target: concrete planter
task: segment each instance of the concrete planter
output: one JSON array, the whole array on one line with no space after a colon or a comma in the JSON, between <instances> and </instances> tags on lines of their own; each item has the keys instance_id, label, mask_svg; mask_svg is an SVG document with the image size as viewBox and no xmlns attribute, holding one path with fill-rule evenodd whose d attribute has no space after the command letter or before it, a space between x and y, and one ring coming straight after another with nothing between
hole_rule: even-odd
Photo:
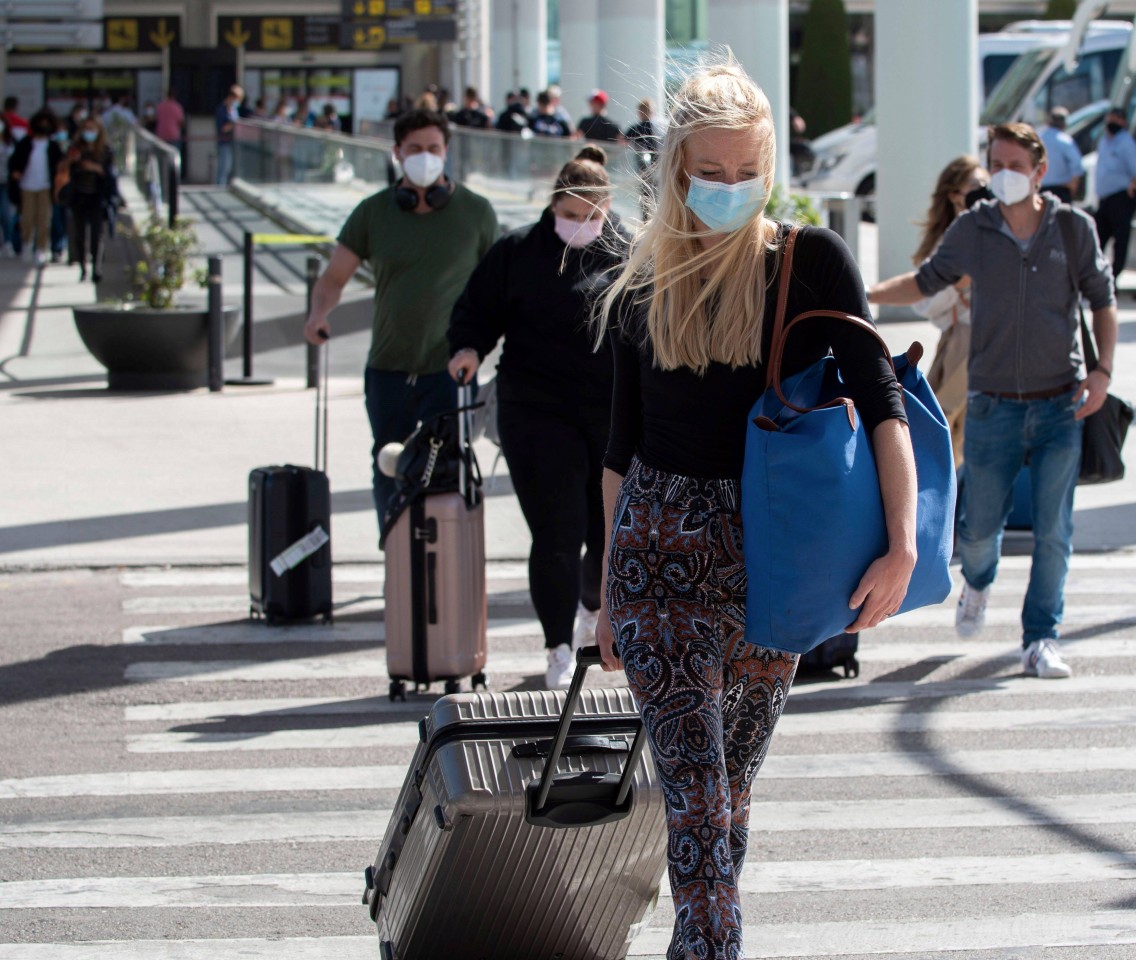
<instances>
[{"instance_id":1,"label":"concrete planter","mask_svg":"<svg viewBox=\"0 0 1136 960\"><path fill-rule=\"evenodd\" d=\"M108 370L108 387L112 390L190 390L208 385L208 312L203 306L158 309L127 303L73 308L76 327L87 349ZM232 342L238 330L239 306L223 307L226 346Z\"/></svg>"}]
</instances>

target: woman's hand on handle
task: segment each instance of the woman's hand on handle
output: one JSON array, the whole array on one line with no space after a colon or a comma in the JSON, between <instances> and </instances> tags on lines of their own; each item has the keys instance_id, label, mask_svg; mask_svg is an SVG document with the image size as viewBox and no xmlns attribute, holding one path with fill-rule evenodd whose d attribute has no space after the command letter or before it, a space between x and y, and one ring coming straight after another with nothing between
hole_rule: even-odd
<instances>
[{"instance_id":1,"label":"woman's hand on handle","mask_svg":"<svg viewBox=\"0 0 1136 960\"><path fill-rule=\"evenodd\" d=\"M610 546L612 537L613 515L623 477L605 466L602 476L602 489L604 505L605 527L605 547L603 560L600 595L601 601L597 619L596 636L601 655L603 670L609 672L622 670L622 663L616 651L607 598L607 584Z\"/></svg>"},{"instance_id":2,"label":"woman's hand on handle","mask_svg":"<svg viewBox=\"0 0 1136 960\"><path fill-rule=\"evenodd\" d=\"M464 348L453 355L449 361L447 369L451 377L458 383L470 383L480 367L480 359L476 351L471 348Z\"/></svg>"},{"instance_id":3,"label":"woman's hand on handle","mask_svg":"<svg viewBox=\"0 0 1136 960\"><path fill-rule=\"evenodd\" d=\"M615 650L614 637L608 612L606 600L602 600L598 613L596 631L596 639L600 650L602 662L602 669L606 672L612 672L622 670L622 663Z\"/></svg>"}]
</instances>

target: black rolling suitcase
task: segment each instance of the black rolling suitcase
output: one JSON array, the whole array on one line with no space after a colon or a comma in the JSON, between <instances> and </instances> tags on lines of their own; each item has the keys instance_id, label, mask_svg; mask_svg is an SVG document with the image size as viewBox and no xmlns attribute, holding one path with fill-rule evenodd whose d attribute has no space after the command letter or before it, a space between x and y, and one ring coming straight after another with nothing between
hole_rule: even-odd
<instances>
[{"instance_id":1,"label":"black rolling suitcase","mask_svg":"<svg viewBox=\"0 0 1136 960\"><path fill-rule=\"evenodd\" d=\"M665 803L632 695L627 688L582 690L586 668L600 662L597 646L578 651L576 672L570 690L456 694L441 698L422 722L419 743L373 865L366 869L364 902L376 924L382 960L619 960L642 928L666 868Z\"/></svg>"},{"instance_id":2,"label":"black rolling suitcase","mask_svg":"<svg viewBox=\"0 0 1136 960\"><path fill-rule=\"evenodd\" d=\"M250 616L261 616L270 624L280 620L299 620L322 616L326 621L332 618L332 591L330 535L331 502L328 477L326 471L327 458L327 348L324 344L321 381L317 386L315 468L286 465L255 468L249 474L249 570Z\"/></svg>"},{"instance_id":3,"label":"black rolling suitcase","mask_svg":"<svg viewBox=\"0 0 1136 960\"><path fill-rule=\"evenodd\" d=\"M859 676L860 665L856 655L858 651L859 633L841 633L826 640L812 650L800 657L796 674L803 676L826 674L842 668L845 678Z\"/></svg>"}]
</instances>

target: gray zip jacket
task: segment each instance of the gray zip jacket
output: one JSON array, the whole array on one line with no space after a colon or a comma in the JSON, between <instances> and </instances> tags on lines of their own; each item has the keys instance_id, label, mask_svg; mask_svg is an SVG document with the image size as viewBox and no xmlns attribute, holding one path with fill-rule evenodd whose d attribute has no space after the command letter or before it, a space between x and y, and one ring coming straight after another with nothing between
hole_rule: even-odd
<instances>
[{"instance_id":1,"label":"gray zip jacket","mask_svg":"<svg viewBox=\"0 0 1136 960\"><path fill-rule=\"evenodd\" d=\"M997 201L983 201L957 218L947 231L938 249L920 266L915 277L923 296L930 296L968 275L972 278L972 333L968 370L970 391L1002 393L1029 393L1055 389L1080 379L1082 361L1078 335L1077 291L1072 290L1056 211L1060 201L1048 194L1041 195L1046 204L1040 225L1024 252L1015 239L1002 232L1004 221ZM1101 251L1092 219L1079 210L1074 212L1075 268L1082 292L1094 311L1114 304L1111 269Z\"/></svg>"}]
</instances>

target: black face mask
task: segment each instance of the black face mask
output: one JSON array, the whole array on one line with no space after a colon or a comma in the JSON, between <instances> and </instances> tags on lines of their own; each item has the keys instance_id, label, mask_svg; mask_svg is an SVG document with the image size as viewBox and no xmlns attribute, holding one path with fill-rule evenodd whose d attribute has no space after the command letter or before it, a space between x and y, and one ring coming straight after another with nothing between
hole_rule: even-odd
<instances>
[{"instance_id":1,"label":"black face mask","mask_svg":"<svg viewBox=\"0 0 1136 960\"><path fill-rule=\"evenodd\" d=\"M970 191L966 194L964 202L967 209L969 209L979 202L986 200L994 199L994 195L991 191L988 186L982 186Z\"/></svg>"},{"instance_id":2,"label":"black face mask","mask_svg":"<svg viewBox=\"0 0 1136 960\"><path fill-rule=\"evenodd\" d=\"M1118 122L1108 122L1106 127L1110 134L1115 135L1124 130L1126 125Z\"/></svg>"}]
</instances>

